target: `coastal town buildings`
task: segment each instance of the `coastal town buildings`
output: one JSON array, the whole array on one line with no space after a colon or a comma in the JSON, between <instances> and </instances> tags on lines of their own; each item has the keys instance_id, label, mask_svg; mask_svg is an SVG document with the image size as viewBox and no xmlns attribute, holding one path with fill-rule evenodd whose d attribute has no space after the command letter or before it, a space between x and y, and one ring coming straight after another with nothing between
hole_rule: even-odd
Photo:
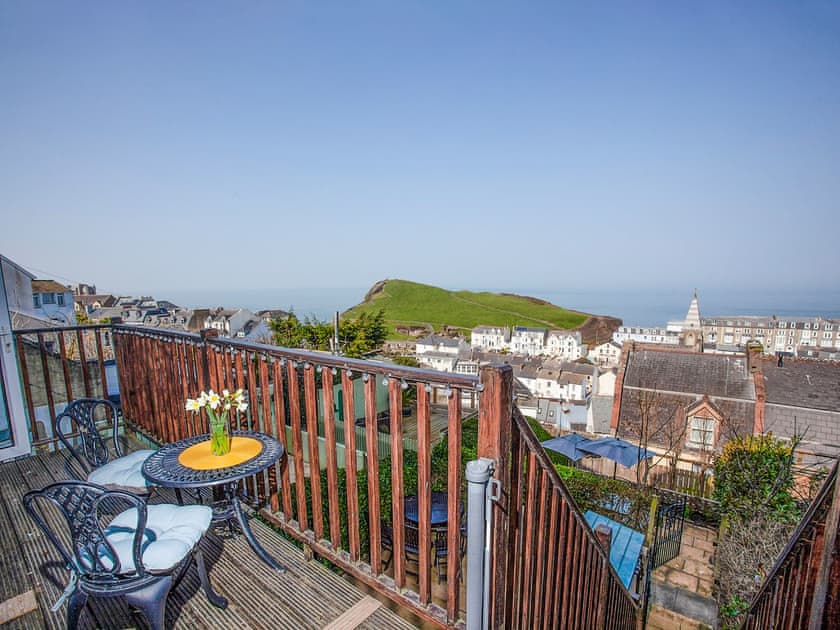
<instances>
[{"instance_id":1,"label":"coastal town buildings","mask_svg":"<svg viewBox=\"0 0 840 630\"><path fill-rule=\"evenodd\" d=\"M587 355L590 361L602 368L612 368L618 366L623 345L613 340L607 342L596 346L590 349Z\"/></svg>"},{"instance_id":2,"label":"coastal town buildings","mask_svg":"<svg viewBox=\"0 0 840 630\"><path fill-rule=\"evenodd\" d=\"M654 465L671 466L696 472L709 469L715 456L730 438L738 436L771 432L778 437L797 441L797 463L803 466L819 466L840 454L840 392L836 386L840 379L840 363L805 359L781 359L764 356L758 351L727 355L645 344L627 343L616 377L611 429L615 435L660 453L661 457L651 460Z\"/></svg>"},{"instance_id":3,"label":"coastal town buildings","mask_svg":"<svg viewBox=\"0 0 840 630\"><path fill-rule=\"evenodd\" d=\"M53 280L37 279L35 275L5 256L0 255L0 263L5 286L11 325L13 329L36 328L73 325L77 323L71 289Z\"/></svg>"},{"instance_id":4,"label":"coastal town buildings","mask_svg":"<svg viewBox=\"0 0 840 630\"><path fill-rule=\"evenodd\" d=\"M76 325L75 308L71 289L53 280L32 280L32 287L34 313L44 319L50 320L61 325Z\"/></svg>"},{"instance_id":5,"label":"coastal town buildings","mask_svg":"<svg viewBox=\"0 0 840 630\"><path fill-rule=\"evenodd\" d=\"M503 351L530 356L546 356L559 358L569 361L573 361L587 356L588 346L582 341L582 337L579 331L552 330L544 328L524 327L477 326L471 332L470 345L473 349L487 351Z\"/></svg>"},{"instance_id":6,"label":"coastal town buildings","mask_svg":"<svg viewBox=\"0 0 840 630\"><path fill-rule=\"evenodd\" d=\"M779 354L817 358L835 359L840 357L840 320L834 319L795 317L719 316L702 319L702 328L706 351L744 351L750 342L758 342L765 354Z\"/></svg>"}]
</instances>

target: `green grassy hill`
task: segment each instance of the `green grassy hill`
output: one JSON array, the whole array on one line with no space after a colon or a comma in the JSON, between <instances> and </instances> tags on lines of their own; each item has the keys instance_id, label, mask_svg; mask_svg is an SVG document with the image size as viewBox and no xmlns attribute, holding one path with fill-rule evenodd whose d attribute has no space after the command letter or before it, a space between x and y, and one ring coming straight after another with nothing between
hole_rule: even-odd
<instances>
[{"instance_id":1,"label":"green grassy hill","mask_svg":"<svg viewBox=\"0 0 840 630\"><path fill-rule=\"evenodd\" d=\"M436 331L442 330L444 326L459 328L466 332L479 325L522 326L561 329L572 329L583 325L591 318L587 314L565 309L535 298L486 292L452 291L432 286L401 280L386 280L377 283L368 293L362 303L346 311L344 317L356 317L363 312L375 312L383 308L388 325L395 331L397 326L417 325L430 327Z\"/></svg>"}]
</instances>

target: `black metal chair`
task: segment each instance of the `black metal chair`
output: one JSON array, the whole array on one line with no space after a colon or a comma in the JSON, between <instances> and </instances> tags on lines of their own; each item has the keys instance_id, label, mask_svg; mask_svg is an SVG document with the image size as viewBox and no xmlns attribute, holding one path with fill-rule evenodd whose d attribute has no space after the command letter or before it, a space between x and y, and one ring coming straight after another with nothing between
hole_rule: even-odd
<instances>
[{"instance_id":1,"label":"black metal chair","mask_svg":"<svg viewBox=\"0 0 840 630\"><path fill-rule=\"evenodd\" d=\"M448 530L444 528L433 529L434 541L434 565L437 571L438 579L439 584L446 577L445 566L449 559L448 542ZM460 529L460 542L457 556L458 566L457 574L460 581L461 575L461 566L464 555L466 551L466 529L463 522Z\"/></svg>"},{"instance_id":2,"label":"black metal chair","mask_svg":"<svg viewBox=\"0 0 840 630\"><path fill-rule=\"evenodd\" d=\"M109 490L80 480L54 483L39 491L28 492L23 499L25 509L59 552L71 573L67 614L67 628L75 628L89 597L107 598L124 596L129 604L143 611L153 630L164 629L167 596L195 559L201 584L210 602L217 607L225 608L228 602L212 590L198 544L212 521L212 508L202 505L181 506L168 504L148 505L138 496L121 490Z\"/></svg>"},{"instance_id":3,"label":"black metal chair","mask_svg":"<svg viewBox=\"0 0 840 630\"><path fill-rule=\"evenodd\" d=\"M140 450L123 456L118 433L118 410L115 404L109 400L86 398L73 401L56 417L53 431L84 472L81 477L92 483L111 488L127 490L137 494L148 495L150 491L149 486L142 474L142 463L155 451L151 450ZM106 439L100 433L97 427L97 420L106 421L111 427L113 446L113 457L109 451Z\"/></svg>"},{"instance_id":4,"label":"black metal chair","mask_svg":"<svg viewBox=\"0 0 840 630\"><path fill-rule=\"evenodd\" d=\"M383 520L380 520L380 531L381 545L383 550L387 549L389 552L389 556L387 561L384 565L384 569L388 568L393 558L393 530L391 524Z\"/></svg>"}]
</instances>

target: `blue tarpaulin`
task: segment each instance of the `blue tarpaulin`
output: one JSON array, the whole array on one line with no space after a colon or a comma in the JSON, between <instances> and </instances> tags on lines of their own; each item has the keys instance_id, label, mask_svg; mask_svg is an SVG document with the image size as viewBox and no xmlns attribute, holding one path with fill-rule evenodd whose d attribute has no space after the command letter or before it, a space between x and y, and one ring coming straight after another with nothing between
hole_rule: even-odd
<instances>
[{"instance_id":1,"label":"blue tarpaulin","mask_svg":"<svg viewBox=\"0 0 840 630\"><path fill-rule=\"evenodd\" d=\"M607 517L589 510L584 515L587 522L593 530L599 524L605 524L611 528L610 562L627 589L629 589L634 574L636 570L639 558L644 541L644 535Z\"/></svg>"}]
</instances>

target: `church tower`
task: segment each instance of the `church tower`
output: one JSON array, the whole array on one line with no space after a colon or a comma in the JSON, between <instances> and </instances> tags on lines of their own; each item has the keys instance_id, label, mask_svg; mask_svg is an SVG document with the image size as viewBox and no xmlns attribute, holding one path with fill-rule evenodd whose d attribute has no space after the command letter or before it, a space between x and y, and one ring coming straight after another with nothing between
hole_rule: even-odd
<instances>
[{"instance_id":1,"label":"church tower","mask_svg":"<svg viewBox=\"0 0 840 630\"><path fill-rule=\"evenodd\" d=\"M698 352L702 352L703 346L702 328L697 294L697 290L695 289L683 326L681 333L681 345L692 349Z\"/></svg>"}]
</instances>

